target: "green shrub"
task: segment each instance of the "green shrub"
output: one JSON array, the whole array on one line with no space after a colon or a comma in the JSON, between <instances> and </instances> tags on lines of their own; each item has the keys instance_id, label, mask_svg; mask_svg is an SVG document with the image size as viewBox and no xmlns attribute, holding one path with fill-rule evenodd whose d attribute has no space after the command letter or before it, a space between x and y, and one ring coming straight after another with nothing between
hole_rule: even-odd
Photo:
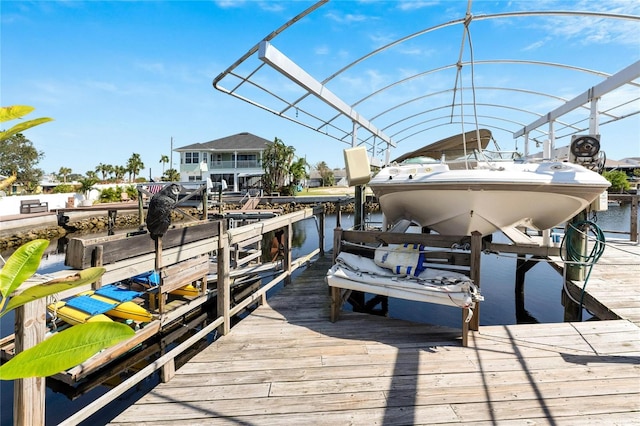
<instances>
[{"instance_id":1,"label":"green shrub","mask_svg":"<svg viewBox=\"0 0 640 426\"><path fill-rule=\"evenodd\" d=\"M130 185L125 188L125 191L129 199L133 200L137 200L138 196L138 192L137 188L133 185Z\"/></svg>"},{"instance_id":2,"label":"green shrub","mask_svg":"<svg viewBox=\"0 0 640 426\"><path fill-rule=\"evenodd\" d=\"M52 192L57 194L62 193L71 193L75 192L75 188L73 185L69 184L60 184L53 188Z\"/></svg>"},{"instance_id":3,"label":"green shrub","mask_svg":"<svg viewBox=\"0 0 640 426\"><path fill-rule=\"evenodd\" d=\"M611 186L609 189L610 192L619 192L628 191L630 188L630 184L627 176L625 172L618 170L611 171L606 171L602 173L602 176L606 178L611 184Z\"/></svg>"},{"instance_id":4,"label":"green shrub","mask_svg":"<svg viewBox=\"0 0 640 426\"><path fill-rule=\"evenodd\" d=\"M109 187L101 190L99 197L99 201L102 203L107 203L120 201L121 197L121 191L117 192L118 187L114 188L113 187Z\"/></svg>"}]
</instances>

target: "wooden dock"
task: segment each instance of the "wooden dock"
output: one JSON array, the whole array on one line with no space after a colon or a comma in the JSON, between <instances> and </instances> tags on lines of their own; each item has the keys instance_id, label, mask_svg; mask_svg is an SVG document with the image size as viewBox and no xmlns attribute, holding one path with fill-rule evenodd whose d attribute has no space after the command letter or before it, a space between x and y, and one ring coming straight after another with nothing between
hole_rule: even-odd
<instances>
[{"instance_id":1,"label":"wooden dock","mask_svg":"<svg viewBox=\"0 0 640 426\"><path fill-rule=\"evenodd\" d=\"M594 267L587 281L568 281L567 287L574 298L579 301L581 291L586 283L584 302L588 309L602 319L627 319L640 327L640 244L625 240L609 240L606 245L603 255Z\"/></svg>"},{"instance_id":2,"label":"wooden dock","mask_svg":"<svg viewBox=\"0 0 640 426\"><path fill-rule=\"evenodd\" d=\"M572 323L497 326L484 326L469 335L468 347L461 346L460 330L344 311L336 323L329 322L329 290L322 278L330 265L329 258L322 258L237 325L227 334L198 354L176 372L172 380L158 386L113 420L112 425L142 424L165 425L207 424L284 425L334 425L493 424L640 424L640 329L634 320L619 320ZM595 268L588 285L590 290L596 290L598 280L607 281L606 273L597 274ZM627 286L627 300L638 303L640 290ZM637 272L620 275L637 281ZM610 250L601 261L606 263Z\"/></svg>"}]
</instances>

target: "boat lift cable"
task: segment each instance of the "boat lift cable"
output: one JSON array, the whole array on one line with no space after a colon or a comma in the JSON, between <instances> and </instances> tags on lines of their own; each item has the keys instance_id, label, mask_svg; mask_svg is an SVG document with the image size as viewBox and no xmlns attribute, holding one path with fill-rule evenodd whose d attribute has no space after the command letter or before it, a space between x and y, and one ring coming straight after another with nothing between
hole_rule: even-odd
<instances>
[{"instance_id":1,"label":"boat lift cable","mask_svg":"<svg viewBox=\"0 0 640 426\"><path fill-rule=\"evenodd\" d=\"M454 87L454 94L452 106L452 118L455 105L456 93L458 82L460 85L460 109L463 143L463 152L465 160L465 168L469 170L469 161L466 142L464 124L464 107L463 96L462 73L462 58L466 39L469 45L469 55L471 90L473 113L476 135L477 146L478 153L490 167L492 167L483 152L478 119L475 80L474 51L471 34L469 26L473 19L471 11L472 5L472 0L468 0L467 10L464 22L462 39L458 61L456 65L457 69Z\"/></svg>"},{"instance_id":2,"label":"boat lift cable","mask_svg":"<svg viewBox=\"0 0 640 426\"><path fill-rule=\"evenodd\" d=\"M606 244L604 232L598 226L594 221L586 220L572 224L568 224L567 230L561 244L566 250L560 252L562 260L567 264L586 266L587 270L581 292L580 300L576 301L572 298L574 302L578 303L580 307L579 320L582 321L582 311L584 300L585 290L593 267L598 261L604 252ZM595 236L594 242L591 251L587 254L583 254L581 247L574 246L576 241L581 241L580 236L584 236L589 240L590 233ZM570 297L569 293L565 287L565 291Z\"/></svg>"}]
</instances>

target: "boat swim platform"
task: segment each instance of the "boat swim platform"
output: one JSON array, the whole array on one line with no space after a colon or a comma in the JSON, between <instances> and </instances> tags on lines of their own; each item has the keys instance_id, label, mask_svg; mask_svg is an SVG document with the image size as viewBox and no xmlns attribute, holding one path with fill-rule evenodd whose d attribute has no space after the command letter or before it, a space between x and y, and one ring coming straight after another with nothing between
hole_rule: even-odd
<instances>
[{"instance_id":1,"label":"boat swim platform","mask_svg":"<svg viewBox=\"0 0 640 426\"><path fill-rule=\"evenodd\" d=\"M629 320L592 321L571 323L485 326L469 334L468 347L463 347L459 329L410 322L373 315L343 311L338 321L331 324L329 289L323 278L331 263L330 256L317 261L233 328L181 367L169 382L160 384L111 421L111 425L145 424L162 425L204 424L287 425L333 425L497 424L640 424L640 328Z\"/></svg>"}]
</instances>

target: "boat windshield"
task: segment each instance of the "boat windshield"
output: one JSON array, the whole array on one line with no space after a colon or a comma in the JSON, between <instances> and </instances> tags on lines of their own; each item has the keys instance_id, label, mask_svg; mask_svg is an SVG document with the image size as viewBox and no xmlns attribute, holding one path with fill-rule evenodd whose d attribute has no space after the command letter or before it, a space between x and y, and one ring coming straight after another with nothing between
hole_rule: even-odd
<instances>
[{"instance_id":1,"label":"boat windshield","mask_svg":"<svg viewBox=\"0 0 640 426\"><path fill-rule=\"evenodd\" d=\"M426 156L421 156L417 157L409 158L405 160L400 164L430 164L439 163L439 161L433 158Z\"/></svg>"}]
</instances>

